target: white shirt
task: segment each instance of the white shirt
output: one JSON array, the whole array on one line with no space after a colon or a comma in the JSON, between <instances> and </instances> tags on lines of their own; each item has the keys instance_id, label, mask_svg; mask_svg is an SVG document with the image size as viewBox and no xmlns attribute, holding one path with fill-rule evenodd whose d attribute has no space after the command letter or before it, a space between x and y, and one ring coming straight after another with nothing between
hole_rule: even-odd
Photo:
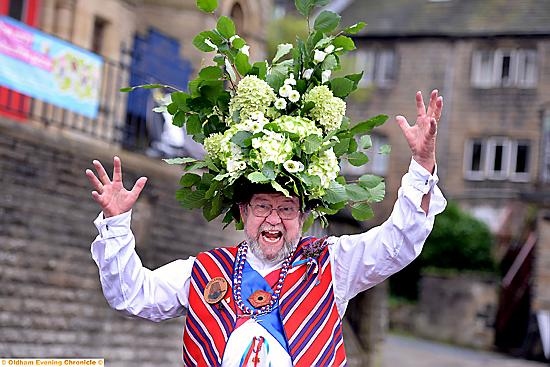
<instances>
[{"instance_id":1,"label":"white shirt","mask_svg":"<svg viewBox=\"0 0 550 367\"><path fill-rule=\"evenodd\" d=\"M360 292L375 286L407 265L420 254L425 240L433 227L435 214L442 213L447 203L437 185L438 179L436 172L432 175L412 159L408 172L403 176L397 199L390 217L381 225L360 234L328 238L330 259L332 266L334 292L338 313L343 317L348 301ZM127 315L159 321L184 315L189 305L188 299L190 279L194 258L176 260L154 270L144 268L135 250L135 239L130 228L131 211L105 219L101 213L94 222L99 232L91 247L92 256L98 267L104 295L111 307ZM221 366L238 366L243 352L249 344L253 336L264 336L268 342L270 355L274 357L273 364L280 366L292 366L290 356L264 328L253 320L249 320L230 335ZM246 257L252 268L265 276L281 264L265 264L250 251ZM431 193L429 209L427 215L420 207L423 194ZM259 358L264 362L270 362L265 358Z\"/></svg>"}]
</instances>

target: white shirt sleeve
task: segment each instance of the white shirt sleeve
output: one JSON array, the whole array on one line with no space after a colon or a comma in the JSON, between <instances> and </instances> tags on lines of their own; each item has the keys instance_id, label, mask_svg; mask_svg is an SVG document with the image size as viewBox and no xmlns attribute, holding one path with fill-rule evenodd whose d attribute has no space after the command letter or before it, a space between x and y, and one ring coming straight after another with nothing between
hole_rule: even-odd
<instances>
[{"instance_id":1,"label":"white shirt sleeve","mask_svg":"<svg viewBox=\"0 0 550 367\"><path fill-rule=\"evenodd\" d=\"M435 215L441 213L446 205L446 201L437 185L438 179L436 171L433 176L412 158L408 173L404 175L400 189L390 217L382 224L363 233L354 235L346 235L339 237L329 237L329 252L331 257L335 296L340 316L344 314L348 301L360 292L372 287L403 268L415 259L420 253L424 243L432 229ZM429 209L427 215L420 207L423 194L431 193Z\"/></svg>"},{"instance_id":2,"label":"white shirt sleeve","mask_svg":"<svg viewBox=\"0 0 550 367\"><path fill-rule=\"evenodd\" d=\"M135 250L135 238L130 228L131 212L127 212L114 217L104 218L101 212L94 222L99 234L91 245L92 258L98 266L101 283L104 295L111 307L129 316L135 316L155 321L159 321L184 315L188 306L188 297L191 272L195 257L190 257L186 260L177 260L160 267L153 271L142 266L141 261Z\"/></svg>"}]
</instances>

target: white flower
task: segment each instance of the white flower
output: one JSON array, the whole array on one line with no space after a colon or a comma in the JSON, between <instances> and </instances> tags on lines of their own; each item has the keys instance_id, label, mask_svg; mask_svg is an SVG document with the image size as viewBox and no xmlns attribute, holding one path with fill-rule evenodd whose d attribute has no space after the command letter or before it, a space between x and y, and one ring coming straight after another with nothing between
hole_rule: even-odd
<instances>
[{"instance_id":1,"label":"white flower","mask_svg":"<svg viewBox=\"0 0 550 367\"><path fill-rule=\"evenodd\" d=\"M300 93L298 91L294 90L293 90L289 93L288 98L289 100L294 103L298 102L300 98Z\"/></svg>"},{"instance_id":2,"label":"white flower","mask_svg":"<svg viewBox=\"0 0 550 367\"><path fill-rule=\"evenodd\" d=\"M331 70L326 70L322 72L322 82L323 84L328 81L331 75Z\"/></svg>"},{"instance_id":3,"label":"white flower","mask_svg":"<svg viewBox=\"0 0 550 367\"><path fill-rule=\"evenodd\" d=\"M250 114L250 118L254 120L259 120L264 118L264 116L263 112L259 111L255 111Z\"/></svg>"},{"instance_id":4,"label":"white flower","mask_svg":"<svg viewBox=\"0 0 550 367\"><path fill-rule=\"evenodd\" d=\"M299 161L289 160L287 160L287 161L283 163L284 168L290 173L294 173L303 171L304 169L305 168L303 163Z\"/></svg>"},{"instance_id":5,"label":"white flower","mask_svg":"<svg viewBox=\"0 0 550 367\"><path fill-rule=\"evenodd\" d=\"M241 52L247 56L249 56L249 51L250 47L249 45L245 45L240 49L240 53Z\"/></svg>"},{"instance_id":6,"label":"white flower","mask_svg":"<svg viewBox=\"0 0 550 367\"><path fill-rule=\"evenodd\" d=\"M331 44L327 46L324 51L326 54L330 54L331 53L335 50L335 47Z\"/></svg>"},{"instance_id":7,"label":"white flower","mask_svg":"<svg viewBox=\"0 0 550 367\"><path fill-rule=\"evenodd\" d=\"M287 104L285 99L283 98L279 98L275 101L274 105L277 109L281 110L286 108L286 104Z\"/></svg>"},{"instance_id":8,"label":"white flower","mask_svg":"<svg viewBox=\"0 0 550 367\"><path fill-rule=\"evenodd\" d=\"M303 75L303 77L307 80L309 80L311 77L313 73L313 69L309 68L311 69L308 69L304 70Z\"/></svg>"},{"instance_id":9,"label":"white flower","mask_svg":"<svg viewBox=\"0 0 550 367\"><path fill-rule=\"evenodd\" d=\"M214 48L217 52L218 48L210 39L206 38L204 41L205 44L213 48Z\"/></svg>"},{"instance_id":10,"label":"white flower","mask_svg":"<svg viewBox=\"0 0 550 367\"><path fill-rule=\"evenodd\" d=\"M327 55L325 52L318 50L314 50L314 60L316 63L320 63L324 61L324 60Z\"/></svg>"},{"instance_id":11,"label":"white flower","mask_svg":"<svg viewBox=\"0 0 550 367\"><path fill-rule=\"evenodd\" d=\"M291 75L292 78L285 79L284 84L287 85L296 85L296 81L292 76L293 76L291 73Z\"/></svg>"},{"instance_id":12,"label":"white flower","mask_svg":"<svg viewBox=\"0 0 550 367\"><path fill-rule=\"evenodd\" d=\"M291 91L293 90L291 85L285 84L279 90L279 95L282 97L288 97Z\"/></svg>"}]
</instances>

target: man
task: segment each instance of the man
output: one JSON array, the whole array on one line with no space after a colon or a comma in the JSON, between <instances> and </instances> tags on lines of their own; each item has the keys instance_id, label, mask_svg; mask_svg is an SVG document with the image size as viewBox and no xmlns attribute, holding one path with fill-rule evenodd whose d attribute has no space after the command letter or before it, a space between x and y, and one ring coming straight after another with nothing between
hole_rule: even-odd
<instances>
[{"instance_id":1,"label":"man","mask_svg":"<svg viewBox=\"0 0 550 367\"><path fill-rule=\"evenodd\" d=\"M103 210L95 223L100 233L92 245L92 255L99 268L104 295L112 307L127 314L158 321L187 314L184 336L184 361L186 365L257 366L325 366L346 364L342 335L341 323L348 301L359 293L379 283L405 266L418 256L433 225L434 216L444 210L446 202L437 186L435 147L438 123L443 105L442 97L434 89L426 109L420 91L416 95L417 121L412 127L403 116L395 117L411 149L412 158L409 170L403 179L393 211L385 223L362 234L321 239L300 237L305 216L301 211L298 198L271 192L254 192L249 200L239 204L246 240L238 246L211 250L185 260L178 260L153 271L143 268L137 254L129 223L131 210L146 182L143 176L129 192L122 185L121 161L115 156L112 182L100 162L94 161L97 177L90 169L85 172L94 190L91 195Z\"/></svg>"}]
</instances>

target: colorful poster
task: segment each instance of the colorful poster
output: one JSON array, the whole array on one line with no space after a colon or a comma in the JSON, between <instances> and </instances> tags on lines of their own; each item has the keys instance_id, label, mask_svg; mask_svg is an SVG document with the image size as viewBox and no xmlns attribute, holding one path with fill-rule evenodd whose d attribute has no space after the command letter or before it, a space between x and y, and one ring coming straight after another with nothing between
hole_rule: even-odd
<instances>
[{"instance_id":1,"label":"colorful poster","mask_svg":"<svg viewBox=\"0 0 550 367\"><path fill-rule=\"evenodd\" d=\"M102 58L95 54L52 36L44 33L8 17L0 16L0 85L10 88L19 92L91 118L96 118L98 109L101 82Z\"/></svg>"}]
</instances>

